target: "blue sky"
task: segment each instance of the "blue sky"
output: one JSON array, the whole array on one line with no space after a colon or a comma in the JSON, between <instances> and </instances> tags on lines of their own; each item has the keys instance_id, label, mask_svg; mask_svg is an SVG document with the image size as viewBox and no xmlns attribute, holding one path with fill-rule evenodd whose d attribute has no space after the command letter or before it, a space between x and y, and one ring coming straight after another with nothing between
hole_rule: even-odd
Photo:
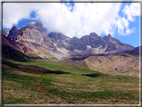
<instances>
[{"instance_id":1,"label":"blue sky","mask_svg":"<svg viewBox=\"0 0 142 107\"><path fill-rule=\"evenodd\" d=\"M129 44L135 47L139 46L139 38L140 11L140 4L138 3L85 3L39 3L41 4L35 3L26 3L28 4L22 3L4 3L3 6L3 27L4 29L8 29L10 30L14 25L18 28L20 28L26 24L27 23L34 21L38 21L42 23L48 33L52 32L52 31L56 32L60 32L70 37L76 37L80 38L85 35L89 35L92 31L96 33L100 36L104 36L108 34L109 33L115 38L119 39L121 42Z\"/></svg>"}]
</instances>

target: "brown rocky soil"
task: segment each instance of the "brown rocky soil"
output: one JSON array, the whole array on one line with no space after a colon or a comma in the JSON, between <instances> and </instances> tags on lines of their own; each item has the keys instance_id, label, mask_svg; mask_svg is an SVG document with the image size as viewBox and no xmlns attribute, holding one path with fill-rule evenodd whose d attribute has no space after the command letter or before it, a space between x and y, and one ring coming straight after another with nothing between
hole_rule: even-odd
<instances>
[{"instance_id":1,"label":"brown rocky soil","mask_svg":"<svg viewBox=\"0 0 142 107\"><path fill-rule=\"evenodd\" d=\"M87 65L89 68L89 69L102 72L120 73L127 74L131 76L135 76L139 77L139 57L132 56L127 54L119 54L117 55L101 56L91 56L85 59L85 61Z\"/></svg>"}]
</instances>

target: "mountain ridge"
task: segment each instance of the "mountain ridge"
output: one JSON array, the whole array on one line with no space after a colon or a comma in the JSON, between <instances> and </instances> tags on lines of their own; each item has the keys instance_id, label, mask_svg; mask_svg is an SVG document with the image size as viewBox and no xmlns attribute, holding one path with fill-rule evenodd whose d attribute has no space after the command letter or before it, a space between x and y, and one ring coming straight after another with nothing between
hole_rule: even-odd
<instances>
[{"instance_id":1,"label":"mountain ridge","mask_svg":"<svg viewBox=\"0 0 142 107\"><path fill-rule=\"evenodd\" d=\"M66 57L73 55L84 55L103 54L114 53L121 52L134 49L134 47L128 44L125 44L119 41L118 39L114 38L109 34L108 35L103 37L99 36L94 32L92 32L88 35L83 36L80 38L75 37L71 38L61 33L56 32L52 32L49 34L47 34L45 29L41 23L37 21L35 22L31 22L26 24L22 27L17 29L16 26L12 26L14 27L7 33L7 37L19 43L21 43L32 49L38 55L43 58L46 58L51 59L51 55L53 59L63 60Z\"/></svg>"}]
</instances>

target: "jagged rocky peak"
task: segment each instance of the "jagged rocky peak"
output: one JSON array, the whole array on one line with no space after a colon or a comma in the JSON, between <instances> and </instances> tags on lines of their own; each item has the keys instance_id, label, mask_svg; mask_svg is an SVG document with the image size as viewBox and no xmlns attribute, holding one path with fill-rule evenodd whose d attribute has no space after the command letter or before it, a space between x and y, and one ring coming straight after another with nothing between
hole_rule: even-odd
<instances>
[{"instance_id":1,"label":"jagged rocky peak","mask_svg":"<svg viewBox=\"0 0 142 107\"><path fill-rule=\"evenodd\" d=\"M93 48L97 48L101 46L102 46L103 49L106 45L104 41L100 35L99 37L96 33L92 32L91 34L90 32L90 35L83 36L81 39L82 43L86 45L87 47L88 45L91 46Z\"/></svg>"},{"instance_id":2,"label":"jagged rocky peak","mask_svg":"<svg viewBox=\"0 0 142 107\"><path fill-rule=\"evenodd\" d=\"M17 31L17 27L15 26L13 26L9 33L10 34L12 34L16 32Z\"/></svg>"},{"instance_id":3,"label":"jagged rocky peak","mask_svg":"<svg viewBox=\"0 0 142 107\"><path fill-rule=\"evenodd\" d=\"M41 23L37 21L33 22L32 22L25 24L26 25L22 27L17 29L16 26L12 26L14 27L10 30L8 37L9 38L13 40L19 40L21 38L34 39L32 38L36 39L36 41L41 38L40 37L39 35L40 35L44 36L42 35L43 33L45 37L46 35L47 36L46 30L45 29Z\"/></svg>"},{"instance_id":4,"label":"jagged rocky peak","mask_svg":"<svg viewBox=\"0 0 142 107\"><path fill-rule=\"evenodd\" d=\"M78 39L80 38L74 37L71 39L78 40L80 40Z\"/></svg>"},{"instance_id":5,"label":"jagged rocky peak","mask_svg":"<svg viewBox=\"0 0 142 107\"><path fill-rule=\"evenodd\" d=\"M14 25L13 28L12 27L11 32L14 31L18 30L17 29L16 25L15 27Z\"/></svg>"},{"instance_id":6,"label":"jagged rocky peak","mask_svg":"<svg viewBox=\"0 0 142 107\"><path fill-rule=\"evenodd\" d=\"M82 36L82 38L89 38L87 37L91 38L98 37L101 37L99 36L94 32L92 32L88 35Z\"/></svg>"},{"instance_id":7,"label":"jagged rocky peak","mask_svg":"<svg viewBox=\"0 0 142 107\"><path fill-rule=\"evenodd\" d=\"M17 36L17 32L16 34L17 30L17 27L15 26L13 26L11 30L10 29L9 33L7 37L12 39L15 40L16 40Z\"/></svg>"},{"instance_id":8,"label":"jagged rocky peak","mask_svg":"<svg viewBox=\"0 0 142 107\"><path fill-rule=\"evenodd\" d=\"M89 36L91 36L92 38L92 36L96 37L100 37L94 32L92 32L92 34L91 32Z\"/></svg>"},{"instance_id":9,"label":"jagged rocky peak","mask_svg":"<svg viewBox=\"0 0 142 107\"><path fill-rule=\"evenodd\" d=\"M79 45L80 45L80 41L81 42L79 38L75 37L73 37L69 42L70 44L75 45L76 48L78 44Z\"/></svg>"},{"instance_id":10,"label":"jagged rocky peak","mask_svg":"<svg viewBox=\"0 0 142 107\"><path fill-rule=\"evenodd\" d=\"M40 22L36 21L37 22L32 22L28 23L24 26L21 28L17 29L15 25L10 31L8 37L13 40L16 40L16 42L23 43L29 47L31 47L34 49L38 49L38 47L48 49L51 53L53 52L57 52L59 55L59 53L63 55L72 55L81 54L86 55L102 53L103 54L107 53L111 53L120 52L133 49L133 47L127 44L125 44L121 42L117 39L112 37L111 34L105 35L107 36L102 37L98 35L94 32L92 32L88 35L86 35L80 38L75 37L71 38L59 32L51 32L51 33L47 35L47 34L44 27L43 26ZM46 56L45 52L44 55ZM63 53L62 51L63 49Z\"/></svg>"},{"instance_id":11,"label":"jagged rocky peak","mask_svg":"<svg viewBox=\"0 0 142 107\"><path fill-rule=\"evenodd\" d=\"M109 32L108 37L112 37L110 33Z\"/></svg>"},{"instance_id":12,"label":"jagged rocky peak","mask_svg":"<svg viewBox=\"0 0 142 107\"><path fill-rule=\"evenodd\" d=\"M26 24L26 26L30 25L28 26L32 25L30 26L36 26L37 27L42 25L40 22L36 21L32 22L30 22Z\"/></svg>"},{"instance_id":13,"label":"jagged rocky peak","mask_svg":"<svg viewBox=\"0 0 142 107\"><path fill-rule=\"evenodd\" d=\"M71 38L64 35L65 34L55 32L51 32L49 35L49 37L54 39L57 40L64 40L69 38Z\"/></svg>"},{"instance_id":14,"label":"jagged rocky peak","mask_svg":"<svg viewBox=\"0 0 142 107\"><path fill-rule=\"evenodd\" d=\"M45 29L41 23L37 21L33 22L31 22L26 24L23 28L35 29L43 33L46 32Z\"/></svg>"},{"instance_id":15,"label":"jagged rocky peak","mask_svg":"<svg viewBox=\"0 0 142 107\"><path fill-rule=\"evenodd\" d=\"M109 34L103 37L103 39L107 44L112 41L112 37L113 38L110 33Z\"/></svg>"}]
</instances>

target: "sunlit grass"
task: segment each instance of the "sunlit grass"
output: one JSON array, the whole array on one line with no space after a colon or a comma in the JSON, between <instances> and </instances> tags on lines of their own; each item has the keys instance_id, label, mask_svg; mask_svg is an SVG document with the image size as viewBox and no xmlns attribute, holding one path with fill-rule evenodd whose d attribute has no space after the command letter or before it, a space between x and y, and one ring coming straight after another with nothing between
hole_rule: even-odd
<instances>
[{"instance_id":1,"label":"sunlit grass","mask_svg":"<svg viewBox=\"0 0 142 107\"><path fill-rule=\"evenodd\" d=\"M63 71L71 73L72 74L64 74L36 73L28 71L23 70L18 68L13 68L13 65L9 65L8 64L9 68L4 67L2 72L3 76L3 103L6 104L54 104L60 104L63 102L60 102L55 98L54 97L44 93L44 92L35 88L31 87L32 85L36 86L37 85L44 87L44 91L61 98L62 100L67 102L70 104L126 104L138 104L139 102L139 78L135 77L120 75L114 74L100 73L97 71L93 71L88 69L69 66L64 62L52 61L39 59L37 60L32 60L28 62L25 62L11 61L16 64L29 65L34 65L48 69L53 70ZM98 74L98 75L94 77L87 76L81 75L83 74Z\"/></svg>"}]
</instances>

